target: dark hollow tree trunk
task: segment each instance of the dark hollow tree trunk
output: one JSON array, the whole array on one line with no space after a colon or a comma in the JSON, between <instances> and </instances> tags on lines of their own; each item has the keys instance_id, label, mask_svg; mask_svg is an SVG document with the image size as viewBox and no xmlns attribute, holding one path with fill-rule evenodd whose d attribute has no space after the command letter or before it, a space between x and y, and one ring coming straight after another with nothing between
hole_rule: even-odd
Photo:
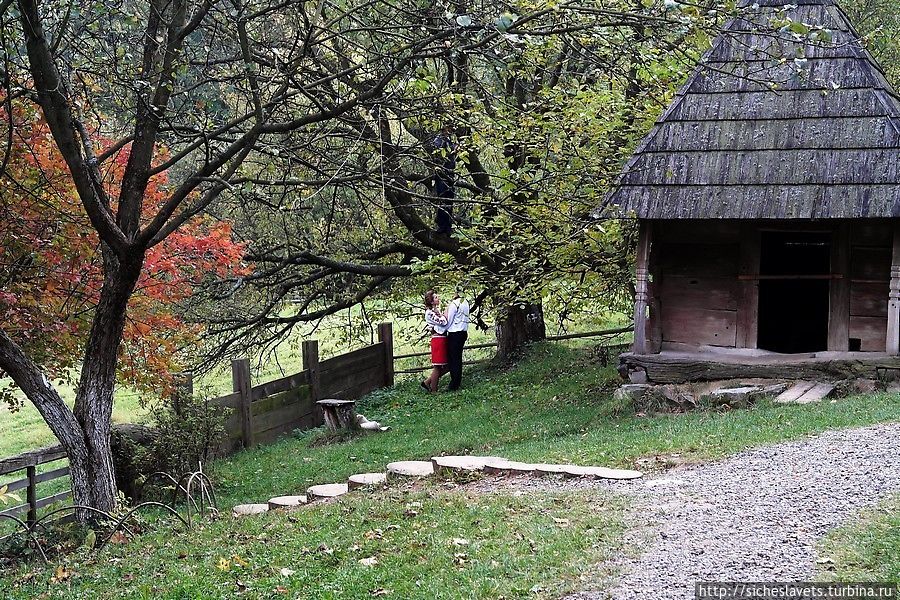
<instances>
[{"instance_id":1,"label":"dark hollow tree trunk","mask_svg":"<svg viewBox=\"0 0 900 600\"><path fill-rule=\"evenodd\" d=\"M532 342L546 339L546 330L542 306L538 304L530 304L514 305L506 308L498 318L496 326L496 336L498 344L498 358L505 361L519 356L526 345Z\"/></svg>"}]
</instances>

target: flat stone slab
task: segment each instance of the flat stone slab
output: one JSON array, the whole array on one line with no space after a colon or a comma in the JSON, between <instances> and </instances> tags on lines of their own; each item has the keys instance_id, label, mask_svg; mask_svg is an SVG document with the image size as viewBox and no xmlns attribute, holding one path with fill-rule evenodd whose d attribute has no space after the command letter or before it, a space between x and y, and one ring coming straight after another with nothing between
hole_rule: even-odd
<instances>
[{"instance_id":1,"label":"flat stone slab","mask_svg":"<svg viewBox=\"0 0 900 600\"><path fill-rule=\"evenodd\" d=\"M533 464L503 459L485 461L484 472L489 474L498 475L506 474L515 475L528 475L533 474L536 466Z\"/></svg>"},{"instance_id":2,"label":"flat stone slab","mask_svg":"<svg viewBox=\"0 0 900 600\"><path fill-rule=\"evenodd\" d=\"M398 476L409 477L422 477L434 475L434 467L431 461L396 461L388 464L386 468L388 477Z\"/></svg>"},{"instance_id":3,"label":"flat stone slab","mask_svg":"<svg viewBox=\"0 0 900 600\"><path fill-rule=\"evenodd\" d=\"M493 461L506 460L500 457L482 456L438 456L431 459L435 471L440 471L444 470L453 471L479 471L483 470L488 462Z\"/></svg>"},{"instance_id":4,"label":"flat stone slab","mask_svg":"<svg viewBox=\"0 0 900 600\"><path fill-rule=\"evenodd\" d=\"M348 488L351 490L366 487L383 485L387 482L387 477L385 473L364 473L352 475L348 479Z\"/></svg>"},{"instance_id":5,"label":"flat stone slab","mask_svg":"<svg viewBox=\"0 0 900 600\"><path fill-rule=\"evenodd\" d=\"M252 503L250 504L243 504L234 506L232 510L233 516L238 517L259 514L267 512L269 509L269 505L261 503Z\"/></svg>"},{"instance_id":6,"label":"flat stone slab","mask_svg":"<svg viewBox=\"0 0 900 600\"><path fill-rule=\"evenodd\" d=\"M308 503L308 498L304 495L291 495L287 496L282 496L271 498L268 502L268 506L270 510L293 510Z\"/></svg>"},{"instance_id":7,"label":"flat stone slab","mask_svg":"<svg viewBox=\"0 0 900 600\"><path fill-rule=\"evenodd\" d=\"M563 468L563 474L570 477L589 477L606 479L625 480L635 479L642 477L642 473L634 470L617 469L595 466L578 466L572 465Z\"/></svg>"},{"instance_id":8,"label":"flat stone slab","mask_svg":"<svg viewBox=\"0 0 900 600\"><path fill-rule=\"evenodd\" d=\"M570 467L570 465L553 464L536 464L535 463L533 473L539 476L558 475L562 475L566 474L566 469Z\"/></svg>"},{"instance_id":9,"label":"flat stone slab","mask_svg":"<svg viewBox=\"0 0 900 600\"><path fill-rule=\"evenodd\" d=\"M334 484L325 484L312 486L307 489L307 496L309 502L337 497L347 493L349 490L348 484L344 483L336 483Z\"/></svg>"}]
</instances>

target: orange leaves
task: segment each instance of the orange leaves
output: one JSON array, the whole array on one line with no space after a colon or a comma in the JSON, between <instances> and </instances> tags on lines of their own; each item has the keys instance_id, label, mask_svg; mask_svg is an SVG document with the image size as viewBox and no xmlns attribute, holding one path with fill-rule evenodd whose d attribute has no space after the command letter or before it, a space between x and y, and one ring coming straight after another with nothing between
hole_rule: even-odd
<instances>
[{"instance_id":1,"label":"orange leaves","mask_svg":"<svg viewBox=\"0 0 900 600\"><path fill-rule=\"evenodd\" d=\"M15 106L15 141L8 163L9 177L0 180L0 324L54 376L60 375L79 361L104 280L98 237L83 208L67 168L38 113L21 106ZM223 277L246 274L248 270L243 261L244 246L234 241L230 224L202 216L196 217L147 252L144 267L135 292L129 304L119 370L124 380L147 388L165 386L180 349L195 343L200 330L179 318L178 304L190 298L195 288L211 275ZM115 210L130 149L126 146L101 165L102 182ZM171 188L166 172L152 177L142 200L145 224L165 203ZM166 160L165 152L158 152L156 164ZM0 113L0 134L7 119ZM100 146L111 146L112 141L102 140Z\"/></svg>"}]
</instances>

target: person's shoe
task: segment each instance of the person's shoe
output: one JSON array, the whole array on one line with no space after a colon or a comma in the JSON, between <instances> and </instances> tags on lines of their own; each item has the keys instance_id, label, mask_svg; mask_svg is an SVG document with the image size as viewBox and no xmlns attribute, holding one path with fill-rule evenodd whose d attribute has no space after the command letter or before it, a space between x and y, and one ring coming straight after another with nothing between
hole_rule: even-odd
<instances>
[{"instance_id":1,"label":"person's shoe","mask_svg":"<svg viewBox=\"0 0 900 600\"><path fill-rule=\"evenodd\" d=\"M420 387L421 387L427 392L431 392L431 390L429 386L427 385L425 381L421 381L420 383Z\"/></svg>"}]
</instances>

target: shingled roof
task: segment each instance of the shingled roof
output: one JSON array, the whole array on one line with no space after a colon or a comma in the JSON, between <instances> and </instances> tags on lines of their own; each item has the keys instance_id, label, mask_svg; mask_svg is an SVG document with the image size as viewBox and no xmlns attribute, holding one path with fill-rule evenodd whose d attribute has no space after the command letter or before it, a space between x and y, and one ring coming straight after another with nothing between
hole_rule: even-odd
<instances>
[{"instance_id":1,"label":"shingled roof","mask_svg":"<svg viewBox=\"0 0 900 600\"><path fill-rule=\"evenodd\" d=\"M765 219L883 217L900 217L900 103L871 55L862 47L844 12L830 0L796 0L788 6L782 1L760 0L748 16L731 20L633 155L605 206L616 205L615 215L654 219L717 218ZM829 29L829 41L810 41L810 35L792 33L772 29L772 20L784 18Z\"/></svg>"}]
</instances>

